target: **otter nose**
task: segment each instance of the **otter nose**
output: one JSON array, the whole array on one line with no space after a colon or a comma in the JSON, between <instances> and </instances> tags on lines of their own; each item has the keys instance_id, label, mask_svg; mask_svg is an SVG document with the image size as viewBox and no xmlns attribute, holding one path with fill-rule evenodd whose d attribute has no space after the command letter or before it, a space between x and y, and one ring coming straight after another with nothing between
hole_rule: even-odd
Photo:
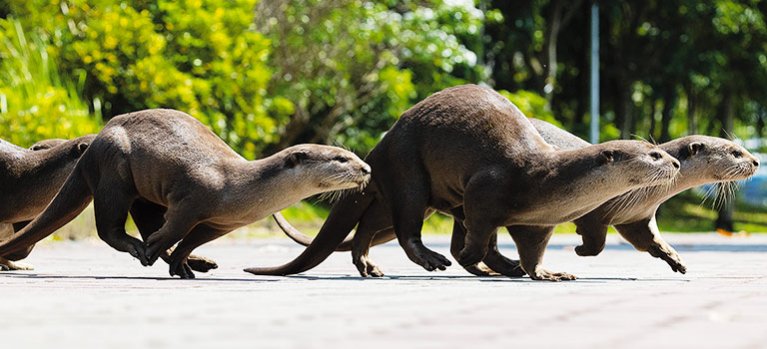
<instances>
[{"instance_id":1,"label":"otter nose","mask_svg":"<svg viewBox=\"0 0 767 349\"><path fill-rule=\"evenodd\" d=\"M369 165L365 164L362 167L361 165L361 170L363 173L364 174L369 174L371 173L371 169Z\"/></svg>"},{"instance_id":2,"label":"otter nose","mask_svg":"<svg viewBox=\"0 0 767 349\"><path fill-rule=\"evenodd\" d=\"M759 167L760 163L759 159L755 158L752 161L753 166L755 167Z\"/></svg>"}]
</instances>

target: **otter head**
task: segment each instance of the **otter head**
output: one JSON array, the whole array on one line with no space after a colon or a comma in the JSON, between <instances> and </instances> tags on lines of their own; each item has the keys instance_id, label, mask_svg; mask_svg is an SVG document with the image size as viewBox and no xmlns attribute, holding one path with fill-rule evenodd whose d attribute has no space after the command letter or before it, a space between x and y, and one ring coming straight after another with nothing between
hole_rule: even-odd
<instances>
[{"instance_id":1,"label":"otter head","mask_svg":"<svg viewBox=\"0 0 767 349\"><path fill-rule=\"evenodd\" d=\"M337 147L311 144L304 144L286 148L284 157L285 167L293 172L307 184L314 186L318 192L324 192L364 187L370 179L371 167L353 153Z\"/></svg>"},{"instance_id":2,"label":"otter head","mask_svg":"<svg viewBox=\"0 0 767 349\"><path fill-rule=\"evenodd\" d=\"M597 160L601 166L609 166L615 168L620 167L610 180L618 182L624 181L627 188L670 184L678 173L680 166L679 161L657 146L647 142L622 140L606 142L599 145L601 149Z\"/></svg>"},{"instance_id":3,"label":"otter head","mask_svg":"<svg viewBox=\"0 0 767 349\"><path fill-rule=\"evenodd\" d=\"M32 145L29 149L29 150L34 151L47 150L64 143L68 141L64 139L46 139L48 140L43 140L36 143Z\"/></svg>"},{"instance_id":4,"label":"otter head","mask_svg":"<svg viewBox=\"0 0 767 349\"><path fill-rule=\"evenodd\" d=\"M680 176L684 179L692 176L699 184L713 182L727 182L745 179L753 175L759 167L759 160L740 145L726 139L708 136L695 135L680 138L660 145L663 149L676 156L681 162Z\"/></svg>"}]
</instances>

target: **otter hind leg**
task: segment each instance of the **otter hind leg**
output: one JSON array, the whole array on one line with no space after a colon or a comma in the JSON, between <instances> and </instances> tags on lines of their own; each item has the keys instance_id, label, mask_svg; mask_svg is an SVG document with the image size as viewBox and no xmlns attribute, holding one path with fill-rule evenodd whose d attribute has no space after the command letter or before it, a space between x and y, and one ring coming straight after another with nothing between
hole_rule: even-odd
<instances>
[{"instance_id":1,"label":"otter hind leg","mask_svg":"<svg viewBox=\"0 0 767 349\"><path fill-rule=\"evenodd\" d=\"M143 240L146 241L149 237L153 233L160 229L165 222L164 215L166 211L166 207L143 200L139 199L134 202L130 209L130 213L136 225ZM190 268L195 271L204 272L218 268L218 264L213 260L200 256L190 255L187 261ZM170 263L170 257L173 247L160 256L165 262Z\"/></svg>"},{"instance_id":2,"label":"otter hind leg","mask_svg":"<svg viewBox=\"0 0 767 349\"><path fill-rule=\"evenodd\" d=\"M401 246L410 260L421 266L428 271L444 270L452 264L446 257L426 247L422 242L421 233L424 217L427 211L430 191L426 173L416 165L400 168L398 173L389 176L391 182L382 187L382 192L392 194L386 198L391 200L389 204L395 233ZM381 177L386 177L385 172Z\"/></svg>"},{"instance_id":3,"label":"otter hind leg","mask_svg":"<svg viewBox=\"0 0 767 349\"><path fill-rule=\"evenodd\" d=\"M670 245L660 236L654 215L651 219L627 224L615 225L616 230L639 251L645 251L657 258L664 260L671 268L675 272L685 274L687 269L685 264L674 248Z\"/></svg>"},{"instance_id":4,"label":"otter hind leg","mask_svg":"<svg viewBox=\"0 0 767 349\"><path fill-rule=\"evenodd\" d=\"M144 245L141 241L127 234L125 230L125 225L130 208L135 198L133 192L127 188L126 184L120 183L101 181L97 189L94 194L94 212L96 220L96 226L99 237L110 246L119 251L128 253L134 257L140 260L142 265L151 265L147 257Z\"/></svg>"},{"instance_id":5,"label":"otter hind leg","mask_svg":"<svg viewBox=\"0 0 767 349\"><path fill-rule=\"evenodd\" d=\"M0 271L7 271L30 270L34 270L34 267L30 264L14 261L4 258L0 257Z\"/></svg>"},{"instance_id":6,"label":"otter hind leg","mask_svg":"<svg viewBox=\"0 0 767 349\"><path fill-rule=\"evenodd\" d=\"M553 233L553 227L549 226L512 226L507 229L516 243L519 254L522 267L533 280L559 281L568 280L575 280L576 276L563 272L553 272L543 269L541 265L546 246Z\"/></svg>"},{"instance_id":7,"label":"otter hind leg","mask_svg":"<svg viewBox=\"0 0 767 349\"><path fill-rule=\"evenodd\" d=\"M582 244L575 247L576 254L580 256L596 256L604 249L606 241L606 237L608 226L604 224L598 219L591 219L588 215L575 221L577 227L576 231L582 238Z\"/></svg>"}]
</instances>

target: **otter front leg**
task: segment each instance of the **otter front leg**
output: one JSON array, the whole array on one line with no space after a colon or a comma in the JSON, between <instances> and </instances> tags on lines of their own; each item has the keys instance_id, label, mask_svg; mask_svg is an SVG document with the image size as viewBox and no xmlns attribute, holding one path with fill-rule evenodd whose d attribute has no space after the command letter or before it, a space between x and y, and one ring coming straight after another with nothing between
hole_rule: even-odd
<instances>
[{"instance_id":1,"label":"otter front leg","mask_svg":"<svg viewBox=\"0 0 767 349\"><path fill-rule=\"evenodd\" d=\"M491 234L488 245L488 249L484 259L479 263L475 265L464 267L469 273L479 276L491 276L502 275L512 277L520 277L526 275L518 261L510 259L502 255L497 247L497 234ZM458 260L460 252L464 248L466 231L461 220L455 219L451 244L451 254Z\"/></svg>"},{"instance_id":2,"label":"otter front leg","mask_svg":"<svg viewBox=\"0 0 767 349\"><path fill-rule=\"evenodd\" d=\"M549 226L512 226L507 229L516 243L519 254L522 267L533 280L561 281L564 280L576 280L575 276L567 273L559 272L551 272L542 268L541 265L546 246L553 233L553 227Z\"/></svg>"},{"instance_id":3,"label":"otter front leg","mask_svg":"<svg viewBox=\"0 0 767 349\"><path fill-rule=\"evenodd\" d=\"M462 220L455 218L454 221L450 247L451 255L457 260L459 260L460 252L464 248L466 232ZM481 262L476 264L467 266L461 266L468 272L477 276L496 276L500 274L491 269L484 263Z\"/></svg>"},{"instance_id":4,"label":"otter front leg","mask_svg":"<svg viewBox=\"0 0 767 349\"><path fill-rule=\"evenodd\" d=\"M582 236L582 245L576 246L575 249L576 254L580 256L596 256L604 249L606 241L606 237L608 226L602 223L599 217L587 215L575 221L577 228L576 233Z\"/></svg>"},{"instance_id":5,"label":"otter front leg","mask_svg":"<svg viewBox=\"0 0 767 349\"><path fill-rule=\"evenodd\" d=\"M178 244L171 254L169 263L170 267L169 272L171 276L177 275L183 279L193 279L195 277L188 259L192 251L203 244L213 240L227 233L228 231L215 230L205 225L198 225L182 240Z\"/></svg>"},{"instance_id":6,"label":"otter front leg","mask_svg":"<svg viewBox=\"0 0 767 349\"><path fill-rule=\"evenodd\" d=\"M146 241L150 235L160 229L165 222L164 215L166 211L165 207L140 199L134 202L130 209L130 213L136 225L143 240ZM200 256L190 255L187 260L188 265L192 270L202 272L207 272L212 269L216 269L218 266L216 262L210 259ZM173 247L161 255L161 258L168 263L171 263L170 255L173 251Z\"/></svg>"},{"instance_id":7,"label":"otter front leg","mask_svg":"<svg viewBox=\"0 0 767 349\"><path fill-rule=\"evenodd\" d=\"M646 251L655 257L666 261L674 272L686 273L686 266L673 247L663 240L659 233L654 215L651 219L627 224L616 225L615 227L621 235L635 247L638 251Z\"/></svg>"},{"instance_id":8,"label":"otter front leg","mask_svg":"<svg viewBox=\"0 0 767 349\"><path fill-rule=\"evenodd\" d=\"M369 250L376 235L380 233L386 235L393 234L391 215L386 211L386 206L380 199L376 199L370 205L361 218L353 239L351 253L353 262L362 277L366 277L370 276L377 277L382 277L384 274L369 257Z\"/></svg>"},{"instance_id":9,"label":"otter front leg","mask_svg":"<svg viewBox=\"0 0 767 349\"><path fill-rule=\"evenodd\" d=\"M150 265L154 263L159 257L175 244L187 236L188 234L198 223L192 210L184 207L169 208L166 214L167 220L161 229L149 236L146 242L146 254Z\"/></svg>"}]
</instances>

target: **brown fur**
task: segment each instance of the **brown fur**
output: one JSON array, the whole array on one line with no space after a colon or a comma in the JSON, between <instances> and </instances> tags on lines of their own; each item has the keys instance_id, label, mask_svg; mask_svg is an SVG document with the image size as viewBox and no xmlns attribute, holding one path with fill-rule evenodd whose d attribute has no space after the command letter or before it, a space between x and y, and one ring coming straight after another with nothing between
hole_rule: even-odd
<instances>
[{"instance_id":1,"label":"brown fur","mask_svg":"<svg viewBox=\"0 0 767 349\"><path fill-rule=\"evenodd\" d=\"M702 184L741 180L754 174L759 165L758 159L740 146L728 140L714 137L694 135L683 137L658 146L681 162L680 171L675 181L671 185L654 186L637 189L612 199L589 213L575 220L577 231L583 238L583 245L576 247L576 252L582 256L595 256L603 250L608 226L613 225L620 234L640 251L644 251L667 262L673 271L685 273L686 267L675 250L660 236L655 218L655 213L660 205L671 197L682 191ZM549 143L561 149L576 149L586 147L589 143L545 121L530 119L543 138ZM369 241L370 246L381 244L396 238L392 229L376 232L372 236L363 236L359 233L355 234L353 239L348 239L337 248L338 251L352 250L353 246L365 246L365 242L356 242L352 240ZM309 245L312 239L300 233L280 216L274 218L285 233L300 244ZM454 229L454 243L450 250L457 257L464 233L459 224ZM468 268L470 272L479 275L490 275L500 272L487 268ZM367 250L352 252L356 256L355 261L368 259ZM369 273L380 274L380 270L374 267Z\"/></svg>"},{"instance_id":2,"label":"brown fur","mask_svg":"<svg viewBox=\"0 0 767 349\"><path fill-rule=\"evenodd\" d=\"M170 257L170 273L185 278L194 277L187 259L193 249L230 231L264 217L305 197L322 192L361 187L369 179L369 167L352 153L339 148L319 145L297 145L262 160L246 161L197 120L179 111L158 109L131 113L113 118L97 136L84 154L57 196L43 213L12 239L0 244L0 255L5 256L42 239L78 215L93 197L98 234L103 240L119 251L127 252L141 261L143 265L151 265L175 243L180 242ZM124 227L130 211L146 243L126 234Z\"/></svg>"},{"instance_id":3,"label":"brown fur","mask_svg":"<svg viewBox=\"0 0 767 349\"><path fill-rule=\"evenodd\" d=\"M663 151L648 143L633 141L614 141L581 149L560 151L545 142L519 110L503 97L489 89L471 85L442 90L409 109L385 136L366 159L373 169L373 180L363 192L348 196L336 203L317 237L304 253L286 265L272 268L252 268L245 270L257 274L284 275L309 270L326 258L359 222L358 231L374 232L393 227L401 246L411 260L428 270L443 269L450 263L445 257L425 247L420 238L421 221L432 209L452 214L467 231L457 259L463 266L474 267L487 256L497 228L503 226L508 228L517 244L522 268L535 280L573 279L572 274L548 272L539 265L553 225L579 217L613 197L638 187L669 182L677 172L678 162ZM370 272L370 264L361 260L357 267L363 275ZM509 260L498 260L511 268L519 270L519 264ZM603 189L598 191L584 190L598 185Z\"/></svg>"},{"instance_id":4,"label":"brown fur","mask_svg":"<svg viewBox=\"0 0 767 349\"><path fill-rule=\"evenodd\" d=\"M0 206L0 241L10 238L14 232L19 230L40 213L53 198L94 136L90 135L69 141L63 140L49 140L38 142L28 150L0 140L0 201L4 204ZM0 257L0 268L12 270L31 269L31 266L12 262L23 258L31 251L34 245L29 245L24 250L8 256Z\"/></svg>"}]
</instances>

